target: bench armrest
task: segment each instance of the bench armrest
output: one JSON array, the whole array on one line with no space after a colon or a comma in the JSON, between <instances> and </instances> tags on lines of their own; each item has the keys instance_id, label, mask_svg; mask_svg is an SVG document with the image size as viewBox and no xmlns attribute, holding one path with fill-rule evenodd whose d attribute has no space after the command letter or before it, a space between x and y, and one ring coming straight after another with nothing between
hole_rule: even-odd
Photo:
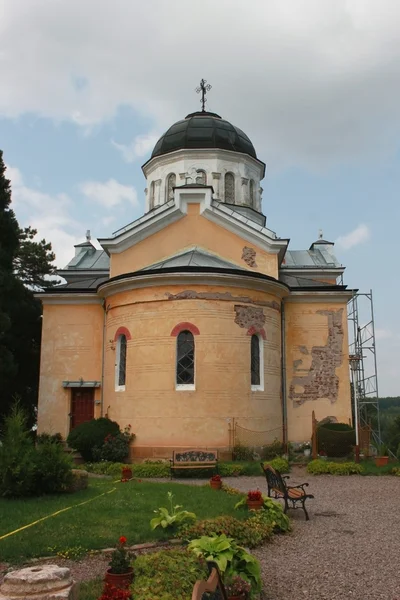
<instances>
[{"instance_id":1,"label":"bench armrest","mask_svg":"<svg viewBox=\"0 0 400 600\"><path fill-rule=\"evenodd\" d=\"M309 483L305 483L301 484L297 486L291 486L287 488L290 489L299 489L299 488L303 490L304 492L304 487L308 487L309 485Z\"/></svg>"}]
</instances>

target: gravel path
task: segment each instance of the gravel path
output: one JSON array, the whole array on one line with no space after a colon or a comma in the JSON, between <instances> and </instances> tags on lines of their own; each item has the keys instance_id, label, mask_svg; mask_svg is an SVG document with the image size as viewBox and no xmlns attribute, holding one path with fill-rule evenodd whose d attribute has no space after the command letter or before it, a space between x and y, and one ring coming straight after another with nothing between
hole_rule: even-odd
<instances>
[{"instance_id":1,"label":"gravel path","mask_svg":"<svg viewBox=\"0 0 400 600\"><path fill-rule=\"evenodd\" d=\"M305 522L303 510L289 511L293 524L293 533L285 536L275 536L274 542L252 551L261 562L263 578L263 600L400 600L400 575L399 566L400 544L400 478L393 477L325 476L314 477L306 474L305 469L297 468L291 473L290 484L295 485L306 481L310 483L309 491L316 498L307 502L310 518L309 522ZM57 564L69 567L75 580L79 581L104 575L108 560L105 556L95 555L78 562L56 559ZM224 478L225 483L243 491L259 488L266 491L265 479L261 477L241 477L237 478ZM203 484L201 480L182 480L182 483Z\"/></svg>"}]
</instances>

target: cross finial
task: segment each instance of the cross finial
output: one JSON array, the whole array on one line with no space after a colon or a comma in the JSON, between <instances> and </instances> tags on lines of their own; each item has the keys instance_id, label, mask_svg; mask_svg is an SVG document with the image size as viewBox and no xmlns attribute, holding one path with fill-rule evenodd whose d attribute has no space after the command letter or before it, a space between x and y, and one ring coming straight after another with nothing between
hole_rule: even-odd
<instances>
[{"instance_id":1,"label":"cross finial","mask_svg":"<svg viewBox=\"0 0 400 600\"><path fill-rule=\"evenodd\" d=\"M205 97L206 93L213 87L209 84L207 84L207 80L201 79L200 84L200 86L196 88L196 92L199 93L201 92L201 99L200 101L202 105L202 112L205 112L205 104L207 100Z\"/></svg>"},{"instance_id":2,"label":"cross finial","mask_svg":"<svg viewBox=\"0 0 400 600\"><path fill-rule=\"evenodd\" d=\"M319 229L319 239L323 239L323 233L322 229Z\"/></svg>"}]
</instances>

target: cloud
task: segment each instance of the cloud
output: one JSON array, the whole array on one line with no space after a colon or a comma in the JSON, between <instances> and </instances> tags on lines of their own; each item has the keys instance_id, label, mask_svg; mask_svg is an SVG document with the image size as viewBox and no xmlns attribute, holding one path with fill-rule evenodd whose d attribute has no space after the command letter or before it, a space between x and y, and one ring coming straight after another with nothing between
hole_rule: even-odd
<instances>
[{"instance_id":1,"label":"cloud","mask_svg":"<svg viewBox=\"0 0 400 600\"><path fill-rule=\"evenodd\" d=\"M147 134L142 134L135 137L129 145L120 144L112 140L112 145L120 151L125 162L130 163L134 162L137 159L149 154L154 147L160 136L160 134L149 133Z\"/></svg>"},{"instance_id":2,"label":"cloud","mask_svg":"<svg viewBox=\"0 0 400 600\"><path fill-rule=\"evenodd\" d=\"M80 184L79 187L80 191L90 200L98 203L107 208L112 208L127 201L134 205L136 207L140 207L135 188L121 184L114 179L110 179L104 183L96 181L87 181Z\"/></svg>"},{"instance_id":3,"label":"cloud","mask_svg":"<svg viewBox=\"0 0 400 600\"><path fill-rule=\"evenodd\" d=\"M370 235L370 230L368 226L364 224L360 224L358 227L349 233L343 236L339 236L335 242L337 246L344 250L347 250L369 240L371 236Z\"/></svg>"},{"instance_id":4,"label":"cloud","mask_svg":"<svg viewBox=\"0 0 400 600\"><path fill-rule=\"evenodd\" d=\"M127 2L123 0L71 0L64 2L2 0L4 14L0 23L0 52L2 71L0 95L0 116L15 118L28 113L60 121L69 121L85 129L112 119L121 107L128 107L150 123L151 131L163 130L176 120L201 107L194 90L202 76L213 85L206 107L235 123L250 135L261 158L274 168L294 165L320 169L350 160L384 159L396 149L400 126L400 95L398 27L400 16L400 3L389 0L300 0L294 1L254 0L250 3L234 0L152 1L148 3ZM129 161L143 151L146 141L134 141L131 145L119 147ZM201 62L197 58L201 47Z\"/></svg>"},{"instance_id":5,"label":"cloud","mask_svg":"<svg viewBox=\"0 0 400 600\"><path fill-rule=\"evenodd\" d=\"M82 236L78 238L75 232L82 228L80 224L75 222L70 216L72 205L71 199L65 194L57 194L53 195L47 194L25 185L21 171L17 167L7 166L6 175L11 181L12 187L12 207L16 213L20 226L24 227L29 225L38 231L37 238L43 238L52 243L52 248L56 255L55 265L59 268L64 267L72 258L74 253L73 246L82 241Z\"/></svg>"}]
</instances>

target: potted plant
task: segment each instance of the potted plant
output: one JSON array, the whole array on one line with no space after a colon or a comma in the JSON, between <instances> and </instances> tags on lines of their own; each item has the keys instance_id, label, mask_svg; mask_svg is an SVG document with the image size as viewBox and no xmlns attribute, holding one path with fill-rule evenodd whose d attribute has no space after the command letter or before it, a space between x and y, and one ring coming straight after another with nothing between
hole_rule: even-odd
<instances>
[{"instance_id":1,"label":"potted plant","mask_svg":"<svg viewBox=\"0 0 400 600\"><path fill-rule=\"evenodd\" d=\"M244 600L249 597L251 589L250 583L238 575L227 577L224 583L224 586L227 594L228 600Z\"/></svg>"},{"instance_id":2,"label":"potted plant","mask_svg":"<svg viewBox=\"0 0 400 600\"><path fill-rule=\"evenodd\" d=\"M246 502L249 509L255 510L259 510L262 508L263 504L263 500L261 492L258 490L250 490L247 495L247 500Z\"/></svg>"},{"instance_id":3,"label":"potted plant","mask_svg":"<svg viewBox=\"0 0 400 600\"><path fill-rule=\"evenodd\" d=\"M213 475L210 480L210 484L211 488L220 490L222 486L222 480L220 475Z\"/></svg>"},{"instance_id":4,"label":"potted plant","mask_svg":"<svg viewBox=\"0 0 400 600\"><path fill-rule=\"evenodd\" d=\"M122 467L121 480L121 482L125 482L131 479L132 479L133 474L132 472L132 468L129 466L127 465Z\"/></svg>"},{"instance_id":5,"label":"potted plant","mask_svg":"<svg viewBox=\"0 0 400 600\"><path fill-rule=\"evenodd\" d=\"M375 463L377 467L379 467L387 465L389 460L388 449L386 445L384 444L379 444L375 447L377 447L377 455L375 458Z\"/></svg>"},{"instance_id":6,"label":"potted plant","mask_svg":"<svg viewBox=\"0 0 400 600\"><path fill-rule=\"evenodd\" d=\"M304 455L304 456L309 457L311 453L311 443L309 442L305 442L302 446L303 451Z\"/></svg>"},{"instance_id":7,"label":"potted plant","mask_svg":"<svg viewBox=\"0 0 400 600\"><path fill-rule=\"evenodd\" d=\"M109 563L109 568L106 572L105 577L105 583L121 589L127 589L133 580L133 569L130 564L132 556L127 550L126 547L127 538L125 536L121 536L111 556L111 560Z\"/></svg>"}]
</instances>

